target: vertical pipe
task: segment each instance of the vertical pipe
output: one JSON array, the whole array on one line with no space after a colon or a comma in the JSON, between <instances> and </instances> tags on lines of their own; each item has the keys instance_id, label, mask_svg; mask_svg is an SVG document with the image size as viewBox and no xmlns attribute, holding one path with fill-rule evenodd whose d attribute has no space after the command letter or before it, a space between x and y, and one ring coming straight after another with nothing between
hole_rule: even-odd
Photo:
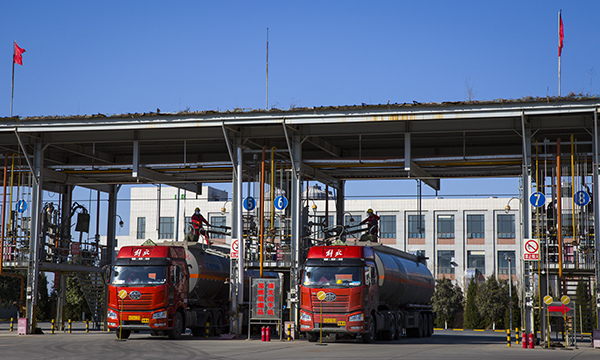
<instances>
[{"instance_id":1,"label":"vertical pipe","mask_svg":"<svg viewBox=\"0 0 600 360\"><path fill-rule=\"evenodd\" d=\"M328 222L329 210L329 202L328 189L328 185L326 185L325 190L325 211L324 228L328 228L329 226Z\"/></svg>"},{"instance_id":2,"label":"vertical pipe","mask_svg":"<svg viewBox=\"0 0 600 360\"><path fill-rule=\"evenodd\" d=\"M97 200L96 221L96 229L95 244L95 248L96 254L98 254L100 238L99 231L100 224L99 226L100 214L100 207L101 193L98 189L97 194Z\"/></svg>"},{"instance_id":3,"label":"vertical pipe","mask_svg":"<svg viewBox=\"0 0 600 360\"><path fill-rule=\"evenodd\" d=\"M259 215L260 223L260 277L263 278L263 272L264 250L264 195L265 173L265 146L262 149L261 173L260 180L260 217Z\"/></svg>"},{"instance_id":4,"label":"vertical pipe","mask_svg":"<svg viewBox=\"0 0 600 360\"><path fill-rule=\"evenodd\" d=\"M275 147L271 147L271 172L270 201L270 218L271 222L270 227L271 231L274 227L274 208L276 192L275 193L276 188L275 183L275 170L274 153Z\"/></svg>"},{"instance_id":5,"label":"vertical pipe","mask_svg":"<svg viewBox=\"0 0 600 360\"><path fill-rule=\"evenodd\" d=\"M571 154L571 191L572 197L571 195L572 217L572 228L573 242L575 242L576 217L575 216L575 187L574 176L575 172L574 161L574 137L572 133L571 136L571 148L570 146ZM576 262L576 257L575 260Z\"/></svg>"},{"instance_id":6,"label":"vertical pipe","mask_svg":"<svg viewBox=\"0 0 600 360\"><path fill-rule=\"evenodd\" d=\"M2 274L2 266L4 258L4 242L5 226L6 204L6 179L7 175L8 157L6 154L5 157L3 175L3 193L2 212L3 210L2 217L2 221L0 239L0 274Z\"/></svg>"},{"instance_id":7,"label":"vertical pipe","mask_svg":"<svg viewBox=\"0 0 600 360\"><path fill-rule=\"evenodd\" d=\"M562 225L561 221L562 216L561 207L561 173L560 154L561 156L560 147L560 138L557 138L557 173L556 177L557 203L556 209L557 213L556 215L557 221L557 238L559 254L559 281L562 281L563 256L562 237ZM564 294L566 290L563 285L562 293Z\"/></svg>"},{"instance_id":8,"label":"vertical pipe","mask_svg":"<svg viewBox=\"0 0 600 360\"><path fill-rule=\"evenodd\" d=\"M9 213L9 222L8 229L12 229L12 212L13 192L14 171L14 159L15 157L13 153L11 159L10 181L10 189L11 193L10 196L8 209ZM14 235L14 232L12 236L14 240L15 233Z\"/></svg>"}]
</instances>

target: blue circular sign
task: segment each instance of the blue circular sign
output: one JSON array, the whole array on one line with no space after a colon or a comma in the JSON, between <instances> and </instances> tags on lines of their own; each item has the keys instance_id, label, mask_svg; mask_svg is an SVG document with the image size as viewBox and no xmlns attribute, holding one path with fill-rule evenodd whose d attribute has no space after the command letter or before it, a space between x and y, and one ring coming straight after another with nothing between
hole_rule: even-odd
<instances>
[{"instance_id":1,"label":"blue circular sign","mask_svg":"<svg viewBox=\"0 0 600 360\"><path fill-rule=\"evenodd\" d=\"M247 198L243 200L243 206L247 211L251 211L255 209L256 205L256 200L252 197L247 197Z\"/></svg>"},{"instance_id":2,"label":"blue circular sign","mask_svg":"<svg viewBox=\"0 0 600 360\"><path fill-rule=\"evenodd\" d=\"M26 201L24 200L19 200L16 204L16 209L19 213L23 213L26 211L27 207L28 206Z\"/></svg>"},{"instance_id":3,"label":"blue circular sign","mask_svg":"<svg viewBox=\"0 0 600 360\"><path fill-rule=\"evenodd\" d=\"M274 207L278 210L284 210L287 206L288 205L288 201L286 197L282 196L279 196L275 198Z\"/></svg>"},{"instance_id":4,"label":"blue circular sign","mask_svg":"<svg viewBox=\"0 0 600 360\"><path fill-rule=\"evenodd\" d=\"M590 200L590 197L588 193L584 191L579 191L575 193L574 200L575 203L580 206L584 206L588 204Z\"/></svg>"},{"instance_id":5,"label":"blue circular sign","mask_svg":"<svg viewBox=\"0 0 600 360\"><path fill-rule=\"evenodd\" d=\"M543 193L539 192L536 192L532 194L529 199L532 206L536 207L540 207L544 206L546 201L545 196Z\"/></svg>"}]
</instances>

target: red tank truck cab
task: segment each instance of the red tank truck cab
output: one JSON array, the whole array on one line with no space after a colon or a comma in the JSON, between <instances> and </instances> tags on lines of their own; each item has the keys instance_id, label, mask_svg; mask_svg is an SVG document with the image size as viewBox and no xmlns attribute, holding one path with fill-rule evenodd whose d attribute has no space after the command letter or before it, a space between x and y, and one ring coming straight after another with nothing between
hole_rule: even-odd
<instances>
[{"instance_id":1,"label":"red tank truck cab","mask_svg":"<svg viewBox=\"0 0 600 360\"><path fill-rule=\"evenodd\" d=\"M188 281L189 277L185 249L178 246L124 246L119 252L117 259L111 267L108 290L108 305L107 316L109 329L116 329L118 337L127 338L131 332L140 330L159 331L168 335L173 338L178 338L185 328L184 319L185 310L188 305Z\"/></svg>"},{"instance_id":2,"label":"red tank truck cab","mask_svg":"<svg viewBox=\"0 0 600 360\"><path fill-rule=\"evenodd\" d=\"M405 328L408 336L430 336L433 330L433 314L429 304L433 291L433 278L426 266L423 259L411 254L379 244L370 243L369 246L315 246L310 249L302 274L302 282L300 286L300 331L305 332L309 341L316 341L321 331L325 335L333 334L339 338L351 338L360 334L364 342L371 342L379 335L387 340L397 339Z\"/></svg>"}]
</instances>

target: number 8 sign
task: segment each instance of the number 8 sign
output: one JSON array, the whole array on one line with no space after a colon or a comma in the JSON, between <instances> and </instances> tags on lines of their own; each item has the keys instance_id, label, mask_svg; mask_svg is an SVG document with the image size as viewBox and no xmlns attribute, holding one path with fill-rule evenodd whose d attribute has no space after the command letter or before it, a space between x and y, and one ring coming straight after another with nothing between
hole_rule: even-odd
<instances>
[{"instance_id":1,"label":"number 8 sign","mask_svg":"<svg viewBox=\"0 0 600 360\"><path fill-rule=\"evenodd\" d=\"M279 196L275 198L275 202L274 205L277 210L283 210L287 207L288 203L288 201L286 197L282 196Z\"/></svg>"},{"instance_id":2,"label":"number 8 sign","mask_svg":"<svg viewBox=\"0 0 600 360\"><path fill-rule=\"evenodd\" d=\"M576 204L580 206L584 206L588 204L590 200L590 196L584 191L579 191L575 193L574 201Z\"/></svg>"}]
</instances>

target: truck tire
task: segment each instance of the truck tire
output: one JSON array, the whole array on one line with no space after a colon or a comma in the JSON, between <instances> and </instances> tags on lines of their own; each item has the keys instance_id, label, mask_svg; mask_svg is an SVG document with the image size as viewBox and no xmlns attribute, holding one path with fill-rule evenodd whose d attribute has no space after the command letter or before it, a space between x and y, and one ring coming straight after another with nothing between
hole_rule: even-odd
<instances>
[{"instance_id":1,"label":"truck tire","mask_svg":"<svg viewBox=\"0 0 600 360\"><path fill-rule=\"evenodd\" d=\"M428 326L427 337L431 337L433 333L433 318L432 314L428 313L426 316Z\"/></svg>"},{"instance_id":2,"label":"truck tire","mask_svg":"<svg viewBox=\"0 0 600 360\"><path fill-rule=\"evenodd\" d=\"M308 342L316 342L318 339L318 335L315 333L307 332L306 334Z\"/></svg>"},{"instance_id":3,"label":"truck tire","mask_svg":"<svg viewBox=\"0 0 600 360\"><path fill-rule=\"evenodd\" d=\"M118 339L127 339L130 337L131 331L132 330L121 330L117 329L116 331L116 335Z\"/></svg>"},{"instance_id":4,"label":"truck tire","mask_svg":"<svg viewBox=\"0 0 600 360\"><path fill-rule=\"evenodd\" d=\"M384 340L389 341L395 340L397 338L396 335L396 330L397 332L396 325L396 320L394 316L392 315L389 321L389 328L388 330L384 332Z\"/></svg>"},{"instance_id":5,"label":"truck tire","mask_svg":"<svg viewBox=\"0 0 600 360\"><path fill-rule=\"evenodd\" d=\"M427 329L427 325L426 323L427 319L422 312L420 315L420 320L418 329L418 333L417 337L421 338L426 336Z\"/></svg>"},{"instance_id":6,"label":"truck tire","mask_svg":"<svg viewBox=\"0 0 600 360\"><path fill-rule=\"evenodd\" d=\"M402 317L399 313L396 318L396 336L394 340L397 340L401 338L402 337L403 327L403 322Z\"/></svg>"},{"instance_id":7,"label":"truck tire","mask_svg":"<svg viewBox=\"0 0 600 360\"><path fill-rule=\"evenodd\" d=\"M218 311L216 314L215 324L214 329L214 334L218 336L221 335L223 326L223 315L221 311Z\"/></svg>"},{"instance_id":8,"label":"truck tire","mask_svg":"<svg viewBox=\"0 0 600 360\"><path fill-rule=\"evenodd\" d=\"M168 331L168 337L171 339L180 339L182 335L184 329L183 328L183 319L181 314L178 310L178 312L176 312L173 320L173 327L172 329Z\"/></svg>"},{"instance_id":9,"label":"truck tire","mask_svg":"<svg viewBox=\"0 0 600 360\"><path fill-rule=\"evenodd\" d=\"M363 343L373 343L375 339L376 335L376 324L373 316L370 316L367 322L366 331L365 333L362 333L362 339Z\"/></svg>"}]
</instances>

